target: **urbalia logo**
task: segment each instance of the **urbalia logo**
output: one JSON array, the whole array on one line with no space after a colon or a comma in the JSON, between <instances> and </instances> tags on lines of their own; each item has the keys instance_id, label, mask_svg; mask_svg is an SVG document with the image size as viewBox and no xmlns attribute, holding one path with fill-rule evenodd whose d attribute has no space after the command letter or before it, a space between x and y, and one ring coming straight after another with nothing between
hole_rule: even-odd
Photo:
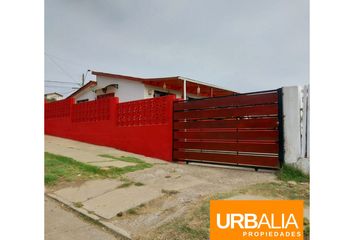
<instances>
[{"instance_id":1,"label":"urbalia logo","mask_svg":"<svg viewBox=\"0 0 354 240\"><path fill-rule=\"evenodd\" d=\"M259 240L266 239L281 239L298 240L303 239L303 201L297 200L212 200L210 203L210 240L221 240L236 239L240 240L245 239Z\"/></svg>"}]
</instances>

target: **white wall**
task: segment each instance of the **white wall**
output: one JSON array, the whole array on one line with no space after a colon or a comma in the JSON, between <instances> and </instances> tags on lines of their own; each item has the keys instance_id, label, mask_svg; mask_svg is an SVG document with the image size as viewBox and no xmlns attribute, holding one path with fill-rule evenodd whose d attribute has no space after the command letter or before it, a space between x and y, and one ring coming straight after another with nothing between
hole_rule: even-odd
<instances>
[{"instance_id":1,"label":"white wall","mask_svg":"<svg viewBox=\"0 0 354 240\"><path fill-rule=\"evenodd\" d=\"M90 90L86 90L81 93L79 93L75 98L77 103L78 100L82 100L87 99L90 101L94 100L96 99L96 95L94 91L93 93L93 91L89 89Z\"/></svg>"},{"instance_id":2,"label":"white wall","mask_svg":"<svg viewBox=\"0 0 354 240\"><path fill-rule=\"evenodd\" d=\"M295 163L300 156L300 123L300 107L299 88L300 87L296 86L291 87L283 87L283 103L284 125L284 139L285 161L287 163Z\"/></svg>"},{"instance_id":3,"label":"white wall","mask_svg":"<svg viewBox=\"0 0 354 240\"><path fill-rule=\"evenodd\" d=\"M113 78L105 77L101 76L97 76L96 78L97 84L96 89L104 88L108 85L113 84L117 84L119 85L117 90L115 90L115 96L119 98L119 102L124 102L138 100L144 99L144 93L145 89L144 86L145 85L140 82L128 80Z\"/></svg>"},{"instance_id":4,"label":"white wall","mask_svg":"<svg viewBox=\"0 0 354 240\"><path fill-rule=\"evenodd\" d=\"M284 160L286 164L291 164L296 166L302 170L307 173L309 172L309 156L305 155L305 151L308 147L309 127L306 120L309 116L309 112L307 106L308 96L308 86L303 87L299 86L294 86L290 87L283 87L283 104L284 126Z\"/></svg>"},{"instance_id":5,"label":"white wall","mask_svg":"<svg viewBox=\"0 0 354 240\"><path fill-rule=\"evenodd\" d=\"M301 100L302 104L301 128L301 156L302 158L306 158L309 156L310 152L310 140L309 142L310 133L309 128L310 130L310 120L309 122L310 116L310 108L309 89L309 85L305 85L302 89L302 96Z\"/></svg>"},{"instance_id":6,"label":"white wall","mask_svg":"<svg viewBox=\"0 0 354 240\"><path fill-rule=\"evenodd\" d=\"M176 96L176 98L182 98L182 93L179 91L167 89L165 89L153 86L147 85L145 85L145 95L144 93L145 98L153 98L154 94L154 90L160 91L162 92L166 92L177 95ZM187 96L197 99L200 98L204 98L201 96L199 96L195 94L191 94L187 93ZM152 94L149 94L150 93Z\"/></svg>"},{"instance_id":7,"label":"white wall","mask_svg":"<svg viewBox=\"0 0 354 240\"><path fill-rule=\"evenodd\" d=\"M181 93L177 91L173 90L165 89L153 86L147 85L145 85L145 98L153 98L154 94L154 92L155 90L163 92L167 92L173 94L177 95L176 96L176 98L181 98ZM150 93L152 94L149 94Z\"/></svg>"},{"instance_id":8,"label":"white wall","mask_svg":"<svg viewBox=\"0 0 354 240\"><path fill-rule=\"evenodd\" d=\"M162 88L146 85L140 82L129 80L97 76L96 78L97 84L96 89L99 89L111 84L119 84L118 90L115 91L115 96L119 97L119 102L124 102L138 100L153 98L154 94L154 90L162 91L163 92L167 92L167 90ZM168 89L168 92L176 95L176 98L182 98L182 93L178 91ZM195 98L201 98L200 96L192 94L188 94L186 95ZM112 92L112 90L108 90L106 93ZM99 91L98 94L102 94Z\"/></svg>"},{"instance_id":9,"label":"white wall","mask_svg":"<svg viewBox=\"0 0 354 240\"><path fill-rule=\"evenodd\" d=\"M87 99L90 101L95 100L97 95L105 94L114 92L115 96L119 98L119 102L125 102L144 99L153 98L154 94L154 90L163 91L161 92L166 92L167 90L162 88L146 85L140 82L136 81L121 79L100 76L96 76L96 80L97 84L93 89L101 89L109 85L114 84L118 84L118 89L112 88L107 89L105 93L99 90L95 93L94 91L90 90L89 91L85 90L84 92L77 95L76 100L80 100ZM176 95L176 98L182 98L182 93L178 91L172 90L168 90L168 92ZM200 96L193 94L188 94L188 96L195 98L201 98Z\"/></svg>"},{"instance_id":10,"label":"white wall","mask_svg":"<svg viewBox=\"0 0 354 240\"><path fill-rule=\"evenodd\" d=\"M45 94L45 98L48 100L55 99L53 100L59 101L57 100L62 100L63 98L63 97L55 93L48 93L50 94Z\"/></svg>"}]
</instances>

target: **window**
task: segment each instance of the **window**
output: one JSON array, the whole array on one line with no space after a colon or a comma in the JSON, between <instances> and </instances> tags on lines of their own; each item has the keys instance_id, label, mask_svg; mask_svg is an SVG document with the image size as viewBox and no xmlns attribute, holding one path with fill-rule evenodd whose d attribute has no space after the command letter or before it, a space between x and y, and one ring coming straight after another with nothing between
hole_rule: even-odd
<instances>
[{"instance_id":1,"label":"window","mask_svg":"<svg viewBox=\"0 0 354 240\"><path fill-rule=\"evenodd\" d=\"M159 97L170 95L173 95L171 93L159 91L155 90L154 93L154 98Z\"/></svg>"},{"instance_id":2,"label":"window","mask_svg":"<svg viewBox=\"0 0 354 240\"><path fill-rule=\"evenodd\" d=\"M80 103L90 101L87 99L83 99L81 100L77 100L77 103Z\"/></svg>"}]
</instances>

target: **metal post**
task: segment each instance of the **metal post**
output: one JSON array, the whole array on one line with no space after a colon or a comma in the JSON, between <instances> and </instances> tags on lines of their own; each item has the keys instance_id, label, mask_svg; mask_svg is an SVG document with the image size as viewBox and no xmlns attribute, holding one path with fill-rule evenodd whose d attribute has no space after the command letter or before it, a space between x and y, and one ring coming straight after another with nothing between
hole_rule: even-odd
<instances>
[{"instance_id":1,"label":"metal post","mask_svg":"<svg viewBox=\"0 0 354 240\"><path fill-rule=\"evenodd\" d=\"M280 167L282 167L284 163L284 127L283 123L284 125L283 117L284 119L283 112L283 92L282 88L280 88L277 90L278 96L278 120L279 124L278 128L279 132L279 140L278 138L279 144L279 153Z\"/></svg>"}]
</instances>

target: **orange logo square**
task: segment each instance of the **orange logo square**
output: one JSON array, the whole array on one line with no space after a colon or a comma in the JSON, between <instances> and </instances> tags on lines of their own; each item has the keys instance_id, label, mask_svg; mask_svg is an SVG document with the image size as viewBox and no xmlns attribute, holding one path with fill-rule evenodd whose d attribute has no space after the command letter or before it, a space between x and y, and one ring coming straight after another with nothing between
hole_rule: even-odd
<instances>
[{"instance_id":1,"label":"orange logo square","mask_svg":"<svg viewBox=\"0 0 354 240\"><path fill-rule=\"evenodd\" d=\"M210 240L226 240L230 239L245 240L264 240L286 239L293 240L303 240L303 200L210 200Z\"/></svg>"}]
</instances>

